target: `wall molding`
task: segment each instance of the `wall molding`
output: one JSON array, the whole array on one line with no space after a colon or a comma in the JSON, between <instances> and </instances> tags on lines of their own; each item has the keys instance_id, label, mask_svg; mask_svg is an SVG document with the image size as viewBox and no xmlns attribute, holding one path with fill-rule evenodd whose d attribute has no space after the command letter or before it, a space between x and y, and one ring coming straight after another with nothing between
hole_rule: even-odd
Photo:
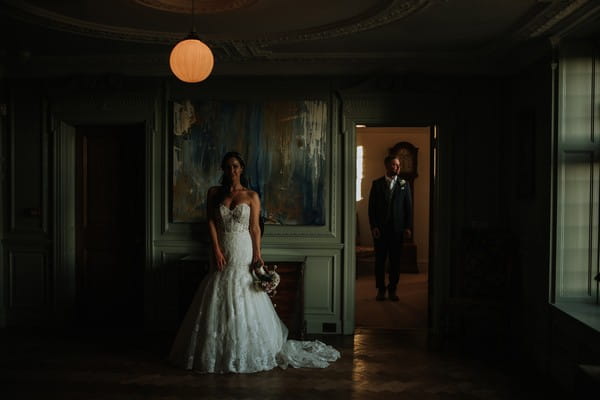
<instances>
[{"instance_id":1,"label":"wall molding","mask_svg":"<svg viewBox=\"0 0 600 400\"><path fill-rule=\"evenodd\" d=\"M46 112L47 104L43 99L33 104L35 112L25 118L17 120L15 110L25 104L32 106L31 102L25 102L17 104L17 89L10 91L9 98L10 123L8 131L9 152L7 156L9 161L8 175L9 181L9 226L8 237L34 235L48 235L48 205L47 196L49 176L44 164L48 159L48 133L46 129ZM16 158L17 146L23 146L22 138L27 137L35 138L39 136L39 156L41 161L37 172L32 175L40 177L38 190L39 196L36 203L27 203L25 208L17 208L17 184L22 184L22 181L18 180L16 175L18 162ZM18 90L19 95L37 93L33 88L21 86ZM31 126L25 125L32 120L35 121ZM24 126L23 131L19 130L22 122ZM37 132L30 130L37 128ZM35 168L35 164L26 166L31 166ZM39 122L39 127L34 123Z\"/></svg>"}]
</instances>

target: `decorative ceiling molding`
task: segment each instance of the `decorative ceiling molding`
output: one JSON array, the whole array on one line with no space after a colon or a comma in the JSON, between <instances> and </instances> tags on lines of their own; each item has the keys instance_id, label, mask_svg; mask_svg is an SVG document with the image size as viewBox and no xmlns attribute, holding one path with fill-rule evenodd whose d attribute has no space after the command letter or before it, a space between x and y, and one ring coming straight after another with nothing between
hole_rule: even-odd
<instances>
[{"instance_id":1,"label":"decorative ceiling molding","mask_svg":"<svg viewBox=\"0 0 600 400\"><path fill-rule=\"evenodd\" d=\"M510 50L517 48L519 44L537 39L548 38L547 44L550 46L552 41L556 40L553 35L558 31L562 32L572 25L573 16L584 14L586 17L598 12L600 8L597 0L539 0L520 21L506 31L504 35L499 36L498 39L488 43L479 50L474 52L482 58L490 58L502 59L507 55ZM527 55L520 55L521 58L527 59ZM534 58L535 54L529 54Z\"/></svg>"},{"instance_id":2,"label":"decorative ceiling molding","mask_svg":"<svg viewBox=\"0 0 600 400\"><path fill-rule=\"evenodd\" d=\"M592 0L557 0L550 2L546 2L545 7L542 8L541 12L525 21L524 25L517 30L514 37L519 40L524 40L541 37L547 34L552 30L556 28L569 17L582 8L592 3Z\"/></svg>"},{"instance_id":3,"label":"decorative ceiling molding","mask_svg":"<svg viewBox=\"0 0 600 400\"><path fill-rule=\"evenodd\" d=\"M402 54L396 53L391 55L378 54L375 59L370 55L346 54L345 57L327 58L317 55L312 58L289 54L265 62L255 58L245 58L241 60L224 59L213 71L213 76L246 75L278 75L293 76L333 74L341 76L361 75L375 71L382 73L403 73L409 71L429 71L433 73L456 74L480 73L484 71L489 74L502 73L498 66L486 60L478 60L467 54L458 65L454 57L443 54L427 56L426 62L410 53ZM124 54L82 55L69 57L55 56L34 56L27 60L11 60L6 67L6 76L13 78L24 77L42 77L46 76L67 77L75 75L135 75L142 69L145 76L157 76L166 77L172 74L168 66L168 54L160 53L151 54ZM441 71L435 66L444 65ZM424 69L423 65L432 66Z\"/></svg>"},{"instance_id":4,"label":"decorative ceiling molding","mask_svg":"<svg viewBox=\"0 0 600 400\"><path fill-rule=\"evenodd\" d=\"M448 51L438 46L427 47L438 50L404 51L395 42L389 32L401 31L402 23L397 23L410 16L428 17L429 13L417 14L427 10L436 18L445 17L439 10L446 12L452 7L441 7L452 0L377 0L369 3L375 5L350 17L304 29L258 34L253 37L216 33L201 36L210 46L219 64L218 74L233 74L236 67L238 72L263 74L267 72L276 74L291 70L299 74L324 66L323 72L341 71L352 74L367 70L395 71L435 69L444 72L451 70L462 72L461 68L489 73L492 68L504 68L511 63L511 51L521 47L531 48L548 44L544 38L563 35L582 21L600 15L600 0L538 0L520 8L495 36L483 43L475 30L457 51ZM47 66L58 74L76 70L84 66L91 72L133 70L138 66L143 67L146 72L157 75L168 74L168 54L170 46L185 36L187 32L165 32L102 24L51 11L51 6L36 6L42 1L18 0L0 0L0 13L18 29L33 29L37 26L82 36L123 42L152 44L160 46L144 46L144 50L153 54L140 54L134 50L129 54L75 54L59 56L41 56L24 47L14 49L15 57L1 57L0 74L20 73L20 66L31 67ZM382 46L368 46L367 42L351 47L357 51L345 51L344 46L322 51L308 42L340 38L380 28L389 35L385 37L375 32L368 34L370 41L382 40ZM182 7L186 0L132 0L148 7L161 3L163 7ZM266 0L223 0L229 4L247 8ZM165 13L148 9L144 11L152 18L161 17ZM286 44L303 42L310 44L286 48ZM9 19L27 22L20 27ZM72 41L81 46L84 40ZM118 61L122 67L111 65ZM24 57L18 50L27 51ZM183 25L174 29L186 29ZM115 42L106 44L107 49ZM530 52L533 58L538 53ZM432 44L436 36L431 35ZM402 43L410 39L403 38Z\"/></svg>"},{"instance_id":5,"label":"decorative ceiling molding","mask_svg":"<svg viewBox=\"0 0 600 400\"><path fill-rule=\"evenodd\" d=\"M591 23L598 26L598 20L600 17L600 2L593 3L589 6L574 15L569 19L568 23L562 24L559 28L554 30L551 39L553 46L560 42L564 37L568 37L572 32L577 30L578 27L587 25Z\"/></svg>"},{"instance_id":6,"label":"decorative ceiling molding","mask_svg":"<svg viewBox=\"0 0 600 400\"><path fill-rule=\"evenodd\" d=\"M478 57L473 57L468 53L427 53L423 54L414 52L380 52L378 53L343 53L332 55L327 55L320 53L299 54L295 53L277 53L266 59L275 62L292 62L301 64L330 63L336 63L353 64L368 61L390 65L399 62L407 62L414 60L433 62L441 62L459 59L471 62L477 61ZM110 65L118 60L118 64L125 65L131 65L141 63L151 65L166 65L163 69L167 69L168 54L123 55L89 55L72 57L44 56L33 57L29 62L33 64L40 63L46 65L84 66L88 67L102 65ZM221 62L246 62L260 60L255 57L246 57L234 54L221 56Z\"/></svg>"},{"instance_id":7,"label":"decorative ceiling molding","mask_svg":"<svg viewBox=\"0 0 600 400\"><path fill-rule=\"evenodd\" d=\"M123 41L145 43L171 44L179 40L186 35L183 32L179 33L155 31L118 27L86 21L50 11L44 8L34 6L24 1L14 0L4 0L3 4L0 5L0 9L18 20L51 29L90 37ZM7 10L6 5L10 6Z\"/></svg>"},{"instance_id":8,"label":"decorative ceiling molding","mask_svg":"<svg viewBox=\"0 0 600 400\"><path fill-rule=\"evenodd\" d=\"M345 20L309 29L278 33L270 35L259 41L262 46L268 46L278 44L283 42L288 43L328 39L357 33L373 29L395 22L415 13L421 11L434 4L445 0L386 0L378 7L373 7L365 12Z\"/></svg>"},{"instance_id":9,"label":"decorative ceiling molding","mask_svg":"<svg viewBox=\"0 0 600 400\"><path fill-rule=\"evenodd\" d=\"M213 14L222 12L231 11L250 6L257 2L259 0L194 0L194 12L200 14ZM137 4L162 11L185 14L190 14L192 11L191 2L188 0L132 0Z\"/></svg>"},{"instance_id":10,"label":"decorative ceiling molding","mask_svg":"<svg viewBox=\"0 0 600 400\"><path fill-rule=\"evenodd\" d=\"M341 52L331 53L309 52L298 53L290 52L275 52L253 49L253 58L262 58L270 60L303 60L307 61L340 60L352 60L356 61L373 60L405 60L409 59L432 60L454 59L467 57L469 54L462 52L430 52L424 53L411 51L359 52ZM242 59L244 55L240 55Z\"/></svg>"},{"instance_id":11,"label":"decorative ceiling molding","mask_svg":"<svg viewBox=\"0 0 600 400\"><path fill-rule=\"evenodd\" d=\"M392 23L420 11L436 3L448 0L382 0L379 5L353 17L316 27L286 32L279 32L245 40L236 40L236 42L248 42L250 46L267 47L283 43L292 43L335 38L373 29ZM8 14L22 21L52 29L97 38L131 42L159 44L172 44L185 36L187 32L168 32L147 30L101 24L71 17L36 6L22 0L3 0L4 7ZM202 39L212 46L219 46L219 42L232 40L221 34L201 34ZM247 4L253 0L246 0Z\"/></svg>"},{"instance_id":12,"label":"decorative ceiling molding","mask_svg":"<svg viewBox=\"0 0 600 400\"><path fill-rule=\"evenodd\" d=\"M268 50L269 47L276 45L330 39L349 35L377 28L395 22L421 11L434 4L448 0L386 0L378 7L374 7L363 13L346 20L309 29L286 32L280 32L276 34L266 36L258 40L228 40L224 39L210 41L212 46L226 49L225 53L235 58L237 53L237 58L258 57L273 60L280 59L285 60L309 57L307 58L312 59L311 54L294 54L288 55L284 53ZM346 59L354 57L345 53L328 53L326 57L333 59ZM323 59L322 54L317 57ZM367 56L359 58L370 58Z\"/></svg>"}]
</instances>

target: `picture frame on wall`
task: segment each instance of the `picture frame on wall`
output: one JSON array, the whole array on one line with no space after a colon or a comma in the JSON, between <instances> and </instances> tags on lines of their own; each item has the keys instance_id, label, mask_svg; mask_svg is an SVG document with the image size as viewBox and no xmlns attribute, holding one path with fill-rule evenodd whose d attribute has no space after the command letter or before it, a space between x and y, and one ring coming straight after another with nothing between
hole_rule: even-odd
<instances>
[{"instance_id":1,"label":"picture frame on wall","mask_svg":"<svg viewBox=\"0 0 600 400\"><path fill-rule=\"evenodd\" d=\"M227 151L238 151L244 158L250 188L261 196L262 216L266 224L323 226L326 220L327 174L327 158L329 142L330 119L328 101L321 99L287 100L277 99L260 101L222 100L181 100L172 102L172 187L171 218L173 223L198 223L206 221L206 195L209 188L219 184L222 173L220 166L222 158Z\"/></svg>"}]
</instances>

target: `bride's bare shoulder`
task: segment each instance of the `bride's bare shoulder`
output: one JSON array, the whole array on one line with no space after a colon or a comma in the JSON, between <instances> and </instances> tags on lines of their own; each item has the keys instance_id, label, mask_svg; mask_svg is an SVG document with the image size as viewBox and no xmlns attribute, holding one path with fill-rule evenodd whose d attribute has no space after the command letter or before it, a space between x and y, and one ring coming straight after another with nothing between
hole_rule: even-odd
<instances>
[{"instance_id":1,"label":"bride's bare shoulder","mask_svg":"<svg viewBox=\"0 0 600 400\"><path fill-rule=\"evenodd\" d=\"M248 202L251 204L260 205L260 198L257 192L256 192L252 190L248 190L247 195Z\"/></svg>"}]
</instances>

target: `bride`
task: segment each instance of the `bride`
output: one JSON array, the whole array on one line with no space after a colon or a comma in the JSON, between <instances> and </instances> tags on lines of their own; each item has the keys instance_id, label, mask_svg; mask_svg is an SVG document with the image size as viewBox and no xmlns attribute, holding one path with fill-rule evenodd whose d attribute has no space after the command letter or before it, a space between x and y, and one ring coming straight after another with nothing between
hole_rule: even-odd
<instances>
[{"instance_id":1,"label":"bride","mask_svg":"<svg viewBox=\"0 0 600 400\"><path fill-rule=\"evenodd\" d=\"M169 357L170 361L180 367L206 373L248 373L269 370L275 367L304 367L323 368L340 357L340 353L335 349L319 341L303 341L287 340L288 330L277 315L267 294L254 288L250 266L256 262L263 264L260 241L261 235L259 223L260 201L258 194L248 188L244 172L245 164L239 153L229 152L224 157L221 164L223 175L221 181L222 185L210 188L208 192L207 205L208 226L212 247L211 270L208 275L200 284L177 335Z\"/></svg>"}]
</instances>

